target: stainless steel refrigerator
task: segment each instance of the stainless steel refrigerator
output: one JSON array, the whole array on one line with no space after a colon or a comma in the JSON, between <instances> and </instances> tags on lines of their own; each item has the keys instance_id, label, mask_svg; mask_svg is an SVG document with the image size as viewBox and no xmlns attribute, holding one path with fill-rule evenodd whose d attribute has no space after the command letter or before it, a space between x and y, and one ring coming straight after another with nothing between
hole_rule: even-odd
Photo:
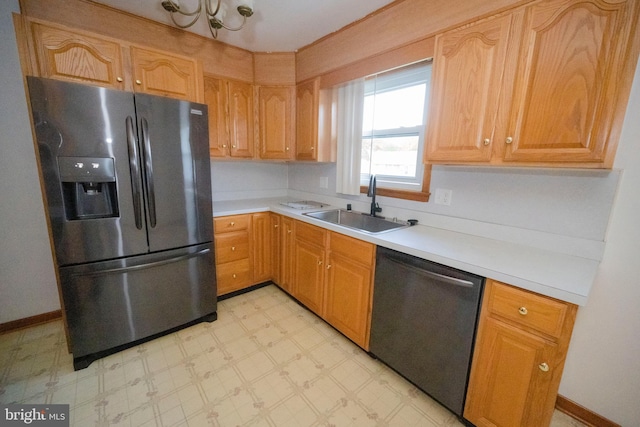
<instances>
[{"instance_id":1,"label":"stainless steel refrigerator","mask_svg":"<svg viewBox=\"0 0 640 427\"><path fill-rule=\"evenodd\" d=\"M215 321L217 308L213 240L207 107L201 104L48 79L27 77L45 195L47 204L68 339L76 370L84 368L96 359L143 341L203 320Z\"/></svg>"}]
</instances>

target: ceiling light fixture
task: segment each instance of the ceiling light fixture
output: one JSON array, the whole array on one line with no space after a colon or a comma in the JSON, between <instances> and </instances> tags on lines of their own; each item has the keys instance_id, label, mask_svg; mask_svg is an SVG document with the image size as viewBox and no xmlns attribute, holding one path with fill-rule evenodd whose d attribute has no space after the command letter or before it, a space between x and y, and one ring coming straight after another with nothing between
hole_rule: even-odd
<instances>
[{"instance_id":1,"label":"ceiling light fixture","mask_svg":"<svg viewBox=\"0 0 640 427\"><path fill-rule=\"evenodd\" d=\"M222 28L232 31L237 31L243 28L246 22L247 18L253 16L253 0L245 0L233 1L238 4L237 11L243 18L242 23L236 27L231 27L224 24L228 6L221 0L198 0L198 6L196 10L192 11L182 10L178 0L165 0L161 2L164 9L169 12L173 23L178 27L184 29L193 26L201 15L204 8L209 29L214 39L217 39L218 30ZM183 16L193 17L190 21L185 24L177 22L174 15L177 13Z\"/></svg>"}]
</instances>

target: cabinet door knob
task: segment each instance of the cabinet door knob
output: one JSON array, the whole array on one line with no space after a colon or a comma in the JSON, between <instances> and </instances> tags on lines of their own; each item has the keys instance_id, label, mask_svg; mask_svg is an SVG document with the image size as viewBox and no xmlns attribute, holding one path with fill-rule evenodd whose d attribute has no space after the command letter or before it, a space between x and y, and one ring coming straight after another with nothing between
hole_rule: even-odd
<instances>
[{"instance_id":1,"label":"cabinet door knob","mask_svg":"<svg viewBox=\"0 0 640 427\"><path fill-rule=\"evenodd\" d=\"M328 264L326 267L327 271L328 270L331 268L331 264Z\"/></svg>"},{"instance_id":2,"label":"cabinet door knob","mask_svg":"<svg viewBox=\"0 0 640 427\"><path fill-rule=\"evenodd\" d=\"M320 266L324 263L320 260L318 262L319 267Z\"/></svg>"},{"instance_id":3,"label":"cabinet door knob","mask_svg":"<svg viewBox=\"0 0 640 427\"><path fill-rule=\"evenodd\" d=\"M315 147L310 147L310 151L314 151L315 149Z\"/></svg>"},{"instance_id":4,"label":"cabinet door knob","mask_svg":"<svg viewBox=\"0 0 640 427\"><path fill-rule=\"evenodd\" d=\"M539 369L544 372L548 372L549 370L549 366L548 364L543 362L539 365Z\"/></svg>"},{"instance_id":5,"label":"cabinet door knob","mask_svg":"<svg viewBox=\"0 0 640 427\"><path fill-rule=\"evenodd\" d=\"M290 234L292 233L292 230L287 230L287 233Z\"/></svg>"},{"instance_id":6,"label":"cabinet door knob","mask_svg":"<svg viewBox=\"0 0 640 427\"><path fill-rule=\"evenodd\" d=\"M235 246L232 246L231 249L231 251L235 251L236 247L235 249Z\"/></svg>"},{"instance_id":7,"label":"cabinet door knob","mask_svg":"<svg viewBox=\"0 0 640 427\"><path fill-rule=\"evenodd\" d=\"M511 144L513 142L513 138L511 137L507 137L505 142L507 143L505 144Z\"/></svg>"},{"instance_id":8,"label":"cabinet door knob","mask_svg":"<svg viewBox=\"0 0 640 427\"><path fill-rule=\"evenodd\" d=\"M518 310L521 315L523 315L523 316L528 314L528 312L527 308L523 306L524 307L520 307L519 310Z\"/></svg>"},{"instance_id":9,"label":"cabinet door knob","mask_svg":"<svg viewBox=\"0 0 640 427\"><path fill-rule=\"evenodd\" d=\"M230 222L230 226L232 227L235 226L235 222L231 221L233 222Z\"/></svg>"},{"instance_id":10,"label":"cabinet door knob","mask_svg":"<svg viewBox=\"0 0 640 427\"><path fill-rule=\"evenodd\" d=\"M235 143L234 145L233 143L232 148L234 148L235 150L236 146Z\"/></svg>"},{"instance_id":11,"label":"cabinet door knob","mask_svg":"<svg viewBox=\"0 0 640 427\"><path fill-rule=\"evenodd\" d=\"M123 82L123 78L122 77L118 77L115 79L119 82Z\"/></svg>"},{"instance_id":12,"label":"cabinet door knob","mask_svg":"<svg viewBox=\"0 0 640 427\"><path fill-rule=\"evenodd\" d=\"M137 79L136 81L135 79L135 83L138 85L141 85L142 84L141 80Z\"/></svg>"},{"instance_id":13,"label":"cabinet door knob","mask_svg":"<svg viewBox=\"0 0 640 427\"><path fill-rule=\"evenodd\" d=\"M490 140L489 138L485 138L483 141L483 143L486 147L487 146L490 144Z\"/></svg>"},{"instance_id":14,"label":"cabinet door knob","mask_svg":"<svg viewBox=\"0 0 640 427\"><path fill-rule=\"evenodd\" d=\"M288 147L287 146L285 150L288 151L291 149Z\"/></svg>"},{"instance_id":15,"label":"cabinet door knob","mask_svg":"<svg viewBox=\"0 0 640 427\"><path fill-rule=\"evenodd\" d=\"M279 228L279 226L280 225L276 224L275 223L274 228Z\"/></svg>"},{"instance_id":16,"label":"cabinet door knob","mask_svg":"<svg viewBox=\"0 0 640 427\"><path fill-rule=\"evenodd\" d=\"M228 145L224 144L223 143L222 148L226 148L227 146Z\"/></svg>"}]
</instances>

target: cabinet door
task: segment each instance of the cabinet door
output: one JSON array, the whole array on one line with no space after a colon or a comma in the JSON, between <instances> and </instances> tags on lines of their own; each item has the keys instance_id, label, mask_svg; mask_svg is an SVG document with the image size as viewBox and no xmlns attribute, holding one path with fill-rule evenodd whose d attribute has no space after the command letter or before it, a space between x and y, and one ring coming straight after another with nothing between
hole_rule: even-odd
<instances>
[{"instance_id":1,"label":"cabinet door","mask_svg":"<svg viewBox=\"0 0 640 427\"><path fill-rule=\"evenodd\" d=\"M286 291L291 294L293 294L293 284L294 280L293 276L294 254L294 220L282 215L280 228L281 232L280 273L280 282L277 283Z\"/></svg>"},{"instance_id":2,"label":"cabinet door","mask_svg":"<svg viewBox=\"0 0 640 427\"><path fill-rule=\"evenodd\" d=\"M281 267L282 245L282 235L281 231L282 223L281 216L274 213L270 213L271 253L271 263L272 279L276 284L281 285L282 281Z\"/></svg>"},{"instance_id":3,"label":"cabinet door","mask_svg":"<svg viewBox=\"0 0 640 427\"><path fill-rule=\"evenodd\" d=\"M426 161L450 161L454 162L489 161L492 153L492 146L498 120L498 109L509 34L513 17L508 15L477 23L437 36L433 67L433 89L428 122L428 131Z\"/></svg>"},{"instance_id":4,"label":"cabinet door","mask_svg":"<svg viewBox=\"0 0 640 427\"><path fill-rule=\"evenodd\" d=\"M369 347L369 333L371 318L371 312L375 250L375 245L337 233L329 232L328 257L326 272L326 282L324 300L324 312L325 320L367 351Z\"/></svg>"},{"instance_id":5,"label":"cabinet door","mask_svg":"<svg viewBox=\"0 0 640 427\"><path fill-rule=\"evenodd\" d=\"M598 0L552 0L535 3L526 8L523 38L521 46L508 130L512 142L506 146L504 158L509 161L536 162L602 162L607 154L607 146L615 114L622 114L616 108L617 93L624 80L623 75L625 57L633 20L628 17L634 1L612 3Z\"/></svg>"},{"instance_id":6,"label":"cabinet door","mask_svg":"<svg viewBox=\"0 0 640 427\"><path fill-rule=\"evenodd\" d=\"M229 131L227 107L228 103L227 96L228 95L227 86L225 81L211 76L204 76L204 100L208 107L209 141L210 157L226 157L229 152Z\"/></svg>"},{"instance_id":7,"label":"cabinet door","mask_svg":"<svg viewBox=\"0 0 640 427\"><path fill-rule=\"evenodd\" d=\"M199 68L197 60L169 54L165 52L144 49L137 47L131 47L132 64L135 85L133 90L145 93L198 102L200 99Z\"/></svg>"},{"instance_id":8,"label":"cabinet door","mask_svg":"<svg viewBox=\"0 0 640 427\"><path fill-rule=\"evenodd\" d=\"M295 98L295 88L291 87L263 87L259 87L259 111L260 143L260 157L264 159L291 159L293 154L293 147L295 135L295 130L294 126L295 116L294 106Z\"/></svg>"},{"instance_id":9,"label":"cabinet door","mask_svg":"<svg viewBox=\"0 0 640 427\"><path fill-rule=\"evenodd\" d=\"M37 58L38 76L91 84L117 89L124 89L124 81L125 77L122 60L121 46L116 42L64 30L32 22L31 26Z\"/></svg>"},{"instance_id":10,"label":"cabinet door","mask_svg":"<svg viewBox=\"0 0 640 427\"><path fill-rule=\"evenodd\" d=\"M329 256L327 268L327 282L325 294L325 308L324 312L325 320L364 349L368 351L368 331L370 323L370 311L372 280L372 269L354 262L350 258L334 253Z\"/></svg>"},{"instance_id":11,"label":"cabinet door","mask_svg":"<svg viewBox=\"0 0 640 427\"><path fill-rule=\"evenodd\" d=\"M317 160L318 130L319 86L319 78L312 81L298 85L296 91L296 160Z\"/></svg>"},{"instance_id":12,"label":"cabinet door","mask_svg":"<svg viewBox=\"0 0 640 427\"><path fill-rule=\"evenodd\" d=\"M272 265L271 218L268 212L257 213L252 215L253 252L254 283L259 283L267 281L272 279Z\"/></svg>"},{"instance_id":13,"label":"cabinet door","mask_svg":"<svg viewBox=\"0 0 640 427\"><path fill-rule=\"evenodd\" d=\"M296 239L294 249L294 281L293 296L308 308L317 314L322 317L323 288L324 266L324 254L325 250L323 246L319 246L302 240Z\"/></svg>"},{"instance_id":14,"label":"cabinet door","mask_svg":"<svg viewBox=\"0 0 640 427\"><path fill-rule=\"evenodd\" d=\"M481 337L476 344L473 363L475 370L470 380L464 417L479 427L492 426L540 426L549 425L552 411L547 411L547 395L555 367L556 344L492 318L486 318Z\"/></svg>"},{"instance_id":15,"label":"cabinet door","mask_svg":"<svg viewBox=\"0 0 640 427\"><path fill-rule=\"evenodd\" d=\"M251 158L254 157L254 120L253 85L246 83L233 81L229 81L228 84L229 95L228 100L228 114L230 134L230 156L235 157Z\"/></svg>"}]
</instances>

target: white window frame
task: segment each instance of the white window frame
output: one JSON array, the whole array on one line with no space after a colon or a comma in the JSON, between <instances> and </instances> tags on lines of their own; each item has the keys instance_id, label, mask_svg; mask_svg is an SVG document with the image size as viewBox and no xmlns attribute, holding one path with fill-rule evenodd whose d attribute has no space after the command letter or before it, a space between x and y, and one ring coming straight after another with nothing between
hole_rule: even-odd
<instances>
[{"instance_id":1,"label":"white window frame","mask_svg":"<svg viewBox=\"0 0 640 427\"><path fill-rule=\"evenodd\" d=\"M365 81L365 97L377 93L382 93L392 90L396 90L422 83L426 85L423 112L423 121L421 125L410 127L405 127L390 129L363 131L362 137L363 141L371 138L415 135L418 136L418 146L416 162L416 176L412 178L403 177L395 175L388 175L376 174L377 187L404 191L419 192L423 191L423 184L425 169L422 159L423 159L426 124L426 119L430 95L432 60L427 60L367 77ZM361 186L367 186L369 181L370 173L361 170L360 178Z\"/></svg>"}]
</instances>

